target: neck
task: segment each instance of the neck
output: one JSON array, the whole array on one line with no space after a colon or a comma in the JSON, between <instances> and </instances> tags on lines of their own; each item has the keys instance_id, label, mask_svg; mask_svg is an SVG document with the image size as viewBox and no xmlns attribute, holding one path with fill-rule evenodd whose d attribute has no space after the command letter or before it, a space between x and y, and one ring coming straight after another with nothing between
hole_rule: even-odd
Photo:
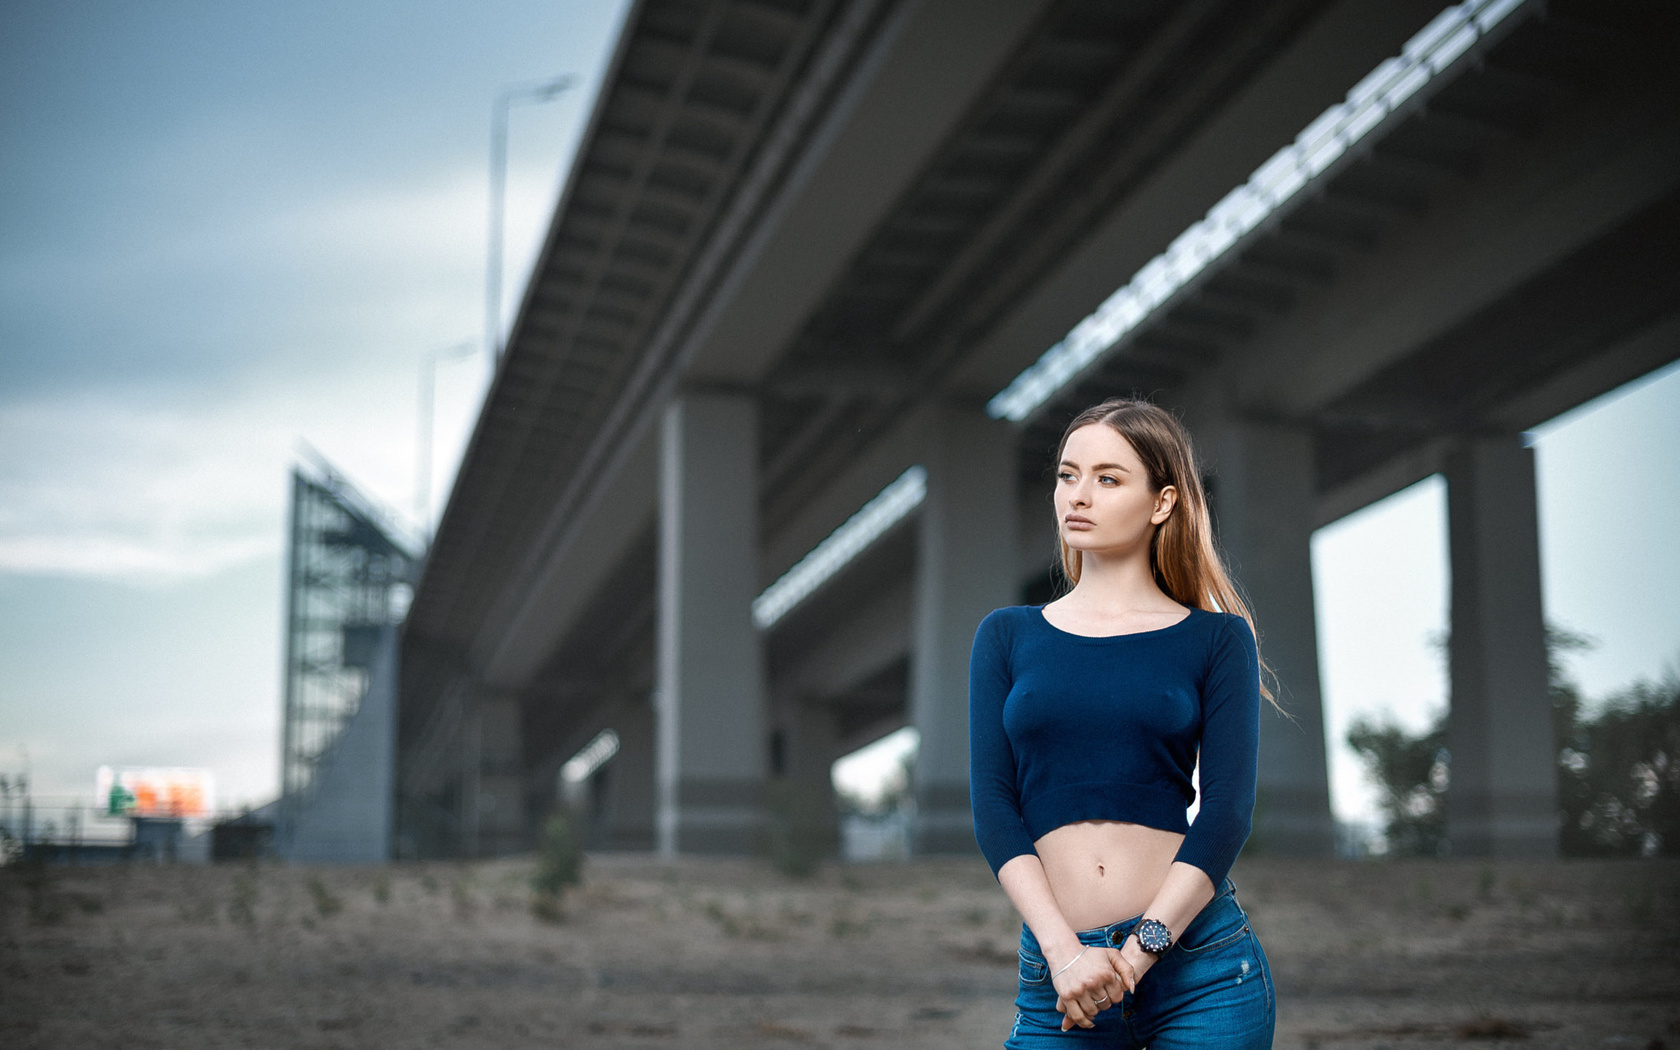
<instances>
[{"instance_id":1,"label":"neck","mask_svg":"<svg viewBox=\"0 0 1680 1050\"><path fill-rule=\"evenodd\" d=\"M1082 552L1080 578L1069 596L1094 606L1117 609L1145 609L1172 602L1155 581L1151 567L1148 550L1147 546L1135 552L1118 553Z\"/></svg>"}]
</instances>

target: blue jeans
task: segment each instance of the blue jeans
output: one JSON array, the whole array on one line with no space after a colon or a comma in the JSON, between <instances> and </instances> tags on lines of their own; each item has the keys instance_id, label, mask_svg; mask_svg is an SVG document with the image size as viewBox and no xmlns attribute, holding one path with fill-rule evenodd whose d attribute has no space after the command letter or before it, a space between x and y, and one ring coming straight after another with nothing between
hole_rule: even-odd
<instances>
[{"instance_id":1,"label":"blue jeans","mask_svg":"<svg viewBox=\"0 0 1680 1050\"><path fill-rule=\"evenodd\" d=\"M1098 1013L1093 1029L1075 1027L1064 1033L1049 969L1033 933L1023 926L1020 950L1020 978L1016 1022L1005 1045L1010 1050L1079 1044L1090 1047L1166 1050L1242 1050L1271 1047L1275 1022L1275 1001L1267 959L1235 895L1230 880L1197 916L1169 950L1143 977L1136 993L1125 993L1115 1005ZM1079 932L1079 940L1086 945L1119 947L1141 919L1141 915L1098 929Z\"/></svg>"}]
</instances>

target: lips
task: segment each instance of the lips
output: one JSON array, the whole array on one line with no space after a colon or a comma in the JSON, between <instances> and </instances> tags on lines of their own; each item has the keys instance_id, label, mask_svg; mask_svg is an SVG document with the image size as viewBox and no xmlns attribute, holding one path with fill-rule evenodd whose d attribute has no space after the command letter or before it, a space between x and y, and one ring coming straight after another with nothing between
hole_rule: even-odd
<instances>
[{"instance_id":1,"label":"lips","mask_svg":"<svg viewBox=\"0 0 1680 1050\"><path fill-rule=\"evenodd\" d=\"M1094 526L1094 522L1087 518L1076 514L1069 514L1064 517L1064 523L1068 528L1085 529L1090 528Z\"/></svg>"}]
</instances>

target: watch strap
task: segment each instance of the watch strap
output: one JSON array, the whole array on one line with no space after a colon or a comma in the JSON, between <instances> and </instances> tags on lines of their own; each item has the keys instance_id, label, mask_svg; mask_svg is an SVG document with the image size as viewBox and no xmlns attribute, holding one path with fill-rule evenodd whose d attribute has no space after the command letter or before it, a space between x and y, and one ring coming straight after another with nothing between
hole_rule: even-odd
<instances>
[{"instance_id":1,"label":"watch strap","mask_svg":"<svg viewBox=\"0 0 1680 1050\"><path fill-rule=\"evenodd\" d=\"M1152 918L1144 918L1134 931L1138 939L1140 947L1143 951L1159 957L1169 950L1173 942L1172 932L1160 921Z\"/></svg>"}]
</instances>

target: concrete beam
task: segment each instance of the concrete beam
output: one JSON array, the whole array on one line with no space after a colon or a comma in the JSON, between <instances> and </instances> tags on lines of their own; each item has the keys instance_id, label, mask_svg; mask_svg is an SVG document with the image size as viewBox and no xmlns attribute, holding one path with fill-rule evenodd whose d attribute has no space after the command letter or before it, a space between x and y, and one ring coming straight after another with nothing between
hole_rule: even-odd
<instances>
[{"instance_id":1,"label":"concrete beam","mask_svg":"<svg viewBox=\"0 0 1680 1050\"><path fill-rule=\"evenodd\" d=\"M905 656L911 646L913 591L908 579L875 592L869 600L838 611L825 621L825 629L814 645L802 648L785 666L774 666L770 693L777 698L797 699L829 697L845 693Z\"/></svg>"},{"instance_id":2,"label":"concrete beam","mask_svg":"<svg viewBox=\"0 0 1680 1050\"><path fill-rule=\"evenodd\" d=\"M1443 437L1428 442L1408 452L1392 457L1380 467L1344 484L1318 494L1314 503L1313 528L1321 528L1403 490L1442 470L1443 458L1453 439Z\"/></svg>"},{"instance_id":3,"label":"concrete beam","mask_svg":"<svg viewBox=\"0 0 1680 1050\"><path fill-rule=\"evenodd\" d=\"M1212 206L1382 61L1398 53L1403 43L1442 9L1438 0L1344 0L1317 19L1231 102L1134 193L1107 220L976 346L952 380L953 388L992 396L1052 345Z\"/></svg>"},{"instance_id":4,"label":"concrete beam","mask_svg":"<svg viewBox=\"0 0 1680 1050\"><path fill-rule=\"evenodd\" d=\"M907 469L921 460L926 428L926 412L914 412L900 418L894 426L855 457L816 494L806 501L800 512L765 539L760 586L768 586Z\"/></svg>"},{"instance_id":5,"label":"concrete beam","mask_svg":"<svg viewBox=\"0 0 1680 1050\"><path fill-rule=\"evenodd\" d=\"M768 586L912 464L923 463L930 447L938 409L924 406L900 416L892 427L854 458L790 520L782 524L766 541L761 584ZM1011 497L1018 507L1017 535L1022 536L1017 583L1034 578L1054 556L1055 527L1053 511L1049 502L1050 481L1047 477L1041 489L1021 492Z\"/></svg>"},{"instance_id":6,"label":"concrete beam","mask_svg":"<svg viewBox=\"0 0 1680 1050\"><path fill-rule=\"evenodd\" d=\"M1246 348L1230 370L1230 388L1241 391L1246 410L1302 419L1596 238L1680 186L1680 112L1671 104L1672 92L1653 89L1648 75L1610 85L1550 124L1544 134L1532 139L1515 139L1491 151L1479 178L1450 193L1444 190L1424 216L1393 235L1376 254L1349 264L1337 280L1334 293L1314 300L1268 328Z\"/></svg>"},{"instance_id":7,"label":"concrete beam","mask_svg":"<svg viewBox=\"0 0 1680 1050\"><path fill-rule=\"evenodd\" d=\"M878 719L837 739L835 745L836 757L842 757L878 741L909 724L907 711L901 711Z\"/></svg>"},{"instance_id":8,"label":"concrete beam","mask_svg":"<svg viewBox=\"0 0 1680 1050\"><path fill-rule=\"evenodd\" d=\"M592 504L584 508L568 543L556 549L535 576L518 589L519 609L508 619L488 618L469 656L483 681L494 688L517 689L528 683L581 616L587 612L587 603L650 523L658 504L658 434L652 431L644 435Z\"/></svg>"},{"instance_id":9,"label":"concrete beam","mask_svg":"<svg viewBox=\"0 0 1680 1050\"><path fill-rule=\"evenodd\" d=\"M1589 359L1552 377L1546 383L1506 402L1491 414L1490 423L1503 432L1519 434L1680 359L1680 315L1665 319L1616 344L1603 349ZM1446 434L1388 459L1383 465L1348 482L1320 492L1316 498L1315 527L1321 528L1398 492L1442 470L1458 439Z\"/></svg>"},{"instance_id":10,"label":"concrete beam","mask_svg":"<svg viewBox=\"0 0 1680 1050\"><path fill-rule=\"evenodd\" d=\"M993 73L1048 6L1047 0L915 0L905 3L815 135L777 201L763 217L735 272L718 297L726 303L695 355L688 374L694 379L756 384L863 243L986 86Z\"/></svg>"},{"instance_id":11,"label":"concrete beam","mask_svg":"<svg viewBox=\"0 0 1680 1050\"><path fill-rule=\"evenodd\" d=\"M1553 377L1545 383L1508 402L1494 414L1493 422L1507 432L1520 432L1534 427L1680 359L1680 315L1673 315L1614 345L1604 348L1587 360Z\"/></svg>"}]
</instances>

